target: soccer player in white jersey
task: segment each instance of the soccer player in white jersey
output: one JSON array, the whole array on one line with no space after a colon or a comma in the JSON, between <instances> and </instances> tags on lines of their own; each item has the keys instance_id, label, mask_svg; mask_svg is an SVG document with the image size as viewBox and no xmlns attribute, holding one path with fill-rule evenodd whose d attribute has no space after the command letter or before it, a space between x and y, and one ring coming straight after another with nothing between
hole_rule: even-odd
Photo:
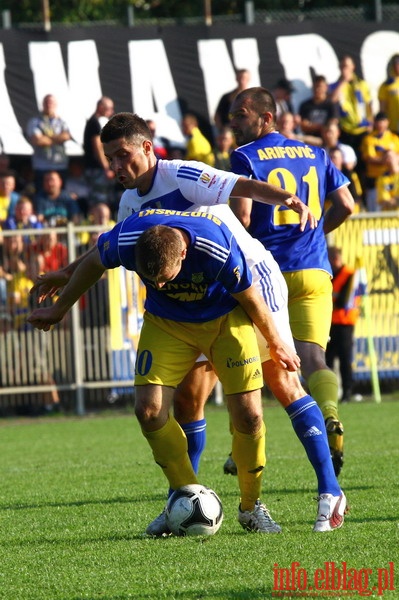
<instances>
[{"instance_id":1,"label":"soccer player in white jersey","mask_svg":"<svg viewBox=\"0 0 399 600\"><path fill-rule=\"evenodd\" d=\"M119 219L147 207L161 207L165 209L189 211L208 211L220 217L234 233L251 268L253 279L271 311L278 330L288 348L294 348L290 330L286 302L286 286L277 265L268 252L252 238L238 222L227 205L230 196L248 196L258 201L287 206L299 213L302 228L314 227L315 223L310 214L295 197L281 191L265 183L256 182L191 161L176 161L157 160L153 151L150 133L144 121L132 113L119 113L112 118L102 130L101 138L105 153L118 180L126 189L120 201ZM330 530L342 524L346 501L335 476L329 453L323 418L315 402L302 388L295 368L291 369L282 361L277 360L263 337L258 335L264 380L285 409L289 407L289 414L295 431L304 447L317 476L319 497L319 511L315 527L316 532ZM205 429L204 406L216 381L216 376L209 363L202 360L193 367L177 388L174 397L175 416L186 434L194 470L198 470L198 461L205 443ZM34 285L41 298L52 293L67 280L73 267L65 272L45 275ZM167 532L164 511L147 527L147 533L159 535ZM326 502L329 506L331 498L337 498L334 504L340 512L339 518L325 510ZM268 514L270 533L282 530Z\"/></svg>"}]
</instances>

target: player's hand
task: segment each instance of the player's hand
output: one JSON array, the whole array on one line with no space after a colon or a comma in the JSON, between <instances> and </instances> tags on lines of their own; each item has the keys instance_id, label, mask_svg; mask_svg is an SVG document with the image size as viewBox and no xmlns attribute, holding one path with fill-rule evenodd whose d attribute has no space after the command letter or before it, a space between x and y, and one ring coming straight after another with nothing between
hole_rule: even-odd
<instances>
[{"instance_id":1,"label":"player's hand","mask_svg":"<svg viewBox=\"0 0 399 600\"><path fill-rule=\"evenodd\" d=\"M40 330L49 331L53 326L61 321L64 315L60 313L57 309L56 305L52 305L54 306L48 307L38 308L32 311L32 313L28 316L27 321L29 323L34 327Z\"/></svg>"},{"instance_id":2,"label":"player's hand","mask_svg":"<svg viewBox=\"0 0 399 600\"><path fill-rule=\"evenodd\" d=\"M283 367L283 368L293 372L297 371L300 367L300 359L295 350L290 346L283 342L279 345L274 346L270 345L269 347L272 360Z\"/></svg>"},{"instance_id":3,"label":"player's hand","mask_svg":"<svg viewBox=\"0 0 399 600\"><path fill-rule=\"evenodd\" d=\"M286 206L298 214L300 218L300 230L304 232L307 222L311 229L315 229L318 225L318 221L312 213L307 205L302 202L297 196L293 196L286 201Z\"/></svg>"},{"instance_id":4,"label":"player's hand","mask_svg":"<svg viewBox=\"0 0 399 600\"><path fill-rule=\"evenodd\" d=\"M59 290L67 284L69 280L69 276L63 269L46 273L39 275L30 291L31 295L38 293L38 302L41 303L47 298L51 298L55 296Z\"/></svg>"}]
</instances>

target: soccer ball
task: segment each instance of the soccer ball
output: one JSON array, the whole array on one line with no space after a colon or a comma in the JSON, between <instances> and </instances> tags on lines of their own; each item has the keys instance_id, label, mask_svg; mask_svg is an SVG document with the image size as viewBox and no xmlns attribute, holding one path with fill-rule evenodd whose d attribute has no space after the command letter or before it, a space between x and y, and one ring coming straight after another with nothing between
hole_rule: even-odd
<instances>
[{"instance_id":1,"label":"soccer ball","mask_svg":"<svg viewBox=\"0 0 399 600\"><path fill-rule=\"evenodd\" d=\"M168 500L166 507L166 521L169 528L173 534L178 536L199 535L207 536L215 534L221 526L223 518L223 510L221 502L219 498L215 492L209 488L198 484L190 484L182 487L174 491Z\"/></svg>"}]
</instances>

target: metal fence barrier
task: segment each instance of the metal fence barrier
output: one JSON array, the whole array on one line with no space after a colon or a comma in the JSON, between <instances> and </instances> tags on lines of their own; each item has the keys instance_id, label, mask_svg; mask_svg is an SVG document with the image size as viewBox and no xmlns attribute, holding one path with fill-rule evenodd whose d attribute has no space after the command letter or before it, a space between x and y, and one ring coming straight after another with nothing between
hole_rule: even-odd
<instances>
[{"instance_id":1,"label":"metal fence barrier","mask_svg":"<svg viewBox=\"0 0 399 600\"><path fill-rule=\"evenodd\" d=\"M51 270L73 260L89 247L91 234L99 233L99 226L69 226L54 229L1 231L0 295L0 416L19 414L38 414L61 407L64 411L82 414L87 411L131 402L133 397L134 365L137 343L143 316L144 289L137 276L121 268L109 271L73 308L61 323L48 332L35 331L26 321L26 317L38 301L28 294L33 280L44 264ZM355 329L354 363L355 377L359 385L369 386L371 377L370 352L370 338L374 340L379 377L383 385L396 388L399 380L399 213L356 214L329 236L329 243L341 246L345 263L352 265L361 257L367 274L372 319L360 318Z\"/></svg>"},{"instance_id":2,"label":"metal fence barrier","mask_svg":"<svg viewBox=\"0 0 399 600\"><path fill-rule=\"evenodd\" d=\"M121 269L107 272L97 285L87 292L60 324L48 332L36 331L26 321L26 317L37 304L37 299L29 295L29 289L44 263L54 268L63 266L88 249L88 244L84 241L99 231L99 226L69 226L50 229L1 232L2 268L0 279L0 415L19 414L38 414L61 407L82 414L89 408L132 395L133 369L135 354L135 344L142 319L142 292L138 277ZM131 298L127 301L127 289Z\"/></svg>"}]
</instances>

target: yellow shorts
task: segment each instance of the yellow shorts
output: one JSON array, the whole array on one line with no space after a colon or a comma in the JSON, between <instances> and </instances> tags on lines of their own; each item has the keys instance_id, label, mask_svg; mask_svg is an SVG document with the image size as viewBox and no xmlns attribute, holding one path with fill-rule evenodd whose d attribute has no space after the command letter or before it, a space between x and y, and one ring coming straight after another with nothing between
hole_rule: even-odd
<instances>
[{"instance_id":1,"label":"yellow shorts","mask_svg":"<svg viewBox=\"0 0 399 600\"><path fill-rule=\"evenodd\" d=\"M164 319L148 313L144 313L144 321L139 340L135 370L135 385L143 385L152 384L176 387L191 369L199 355L203 353L211 363L220 380L227 395L256 390L263 386L262 371L256 337L252 323L242 308L238 306L227 315L204 323L185 323Z\"/></svg>"},{"instance_id":2,"label":"yellow shorts","mask_svg":"<svg viewBox=\"0 0 399 600\"><path fill-rule=\"evenodd\" d=\"M330 331L332 312L332 289L331 276L325 271L317 269L283 273L288 289L288 306L291 330L294 338L300 341L313 342L325 349L328 341Z\"/></svg>"}]
</instances>

